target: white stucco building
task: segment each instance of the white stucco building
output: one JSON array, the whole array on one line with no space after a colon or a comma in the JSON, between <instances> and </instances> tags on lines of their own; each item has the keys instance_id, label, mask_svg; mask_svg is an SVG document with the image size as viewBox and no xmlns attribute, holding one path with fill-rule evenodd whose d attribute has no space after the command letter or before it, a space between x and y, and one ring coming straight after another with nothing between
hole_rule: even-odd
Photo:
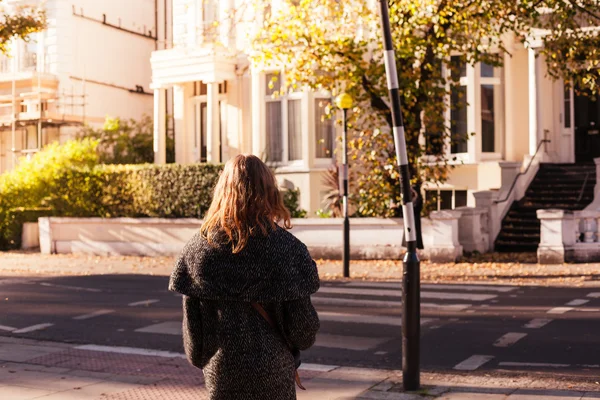
<instances>
[{"instance_id":1,"label":"white stucco building","mask_svg":"<svg viewBox=\"0 0 600 400\"><path fill-rule=\"evenodd\" d=\"M49 27L45 31L32 35L28 42L16 41L11 47L11 56L0 56L0 173L13 167L21 155L28 154L53 141L63 141L74 136L83 124L101 124L106 116L138 119L145 114L151 115L153 108L152 92L150 91L151 69L148 63L152 51L164 47L167 40L165 34L171 30L164 9L168 2L161 0L100 0L45 0ZM40 4L38 0L6 0L7 5Z\"/></svg>"},{"instance_id":2,"label":"white stucco building","mask_svg":"<svg viewBox=\"0 0 600 400\"><path fill-rule=\"evenodd\" d=\"M332 162L335 132L331 121L321 121L322 108L329 99L326 95L302 90L276 99L269 95L278 88L269 87L269 71L252 70L247 59L247 33L259 25L227 20L228 10L237 6L240 0L171 0L173 7L173 48L153 52L151 60L155 107L155 162L165 163L165 105L168 100L167 90L173 89L176 153L176 163L221 162L241 152L248 152L262 156L276 165L279 179L286 187L299 187L301 194L301 207L312 213L321 208L323 195L322 174ZM542 138L552 140L540 148L538 159L551 163L589 162L600 154L600 144L592 145L600 135L594 136L594 126L600 123L599 103L584 97L574 96L572 90L565 91L563 82L550 80L546 75L544 60L536 56L536 42L529 48L509 39L508 48L513 56L506 55L503 68L494 68L483 64L463 66L460 79L462 91L469 105L447 113L455 136L465 136L475 133L468 141L444 148L450 159L456 158L456 167L447 183L439 187L428 187L428 196L437 196L440 210L475 204L474 192L501 188L501 167L527 162L535 153Z\"/></svg>"}]
</instances>

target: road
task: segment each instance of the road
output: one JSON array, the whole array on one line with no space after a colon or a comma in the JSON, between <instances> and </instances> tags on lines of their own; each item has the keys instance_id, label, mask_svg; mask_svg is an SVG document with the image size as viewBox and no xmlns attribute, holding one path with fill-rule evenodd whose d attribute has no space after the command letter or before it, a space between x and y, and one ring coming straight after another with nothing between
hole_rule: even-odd
<instances>
[{"instance_id":1,"label":"road","mask_svg":"<svg viewBox=\"0 0 600 400\"><path fill-rule=\"evenodd\" d=\"M551 372L596 377L600 372L600 289L587 288L448 284L424 284L422 290L422 370L427 371L459 370L464 371L522 371ZM0 335L61 342L148 349L181 353L181 297L166 290L168 278L163 276L123 275L99 275L44 278L0 278ZM302 354L305 363L376 368L401 369L401 321L400 284L396 282L323 282L320 291L312 298L321 318L321 329L315 346Z\"/></svg>"}]
</instances>

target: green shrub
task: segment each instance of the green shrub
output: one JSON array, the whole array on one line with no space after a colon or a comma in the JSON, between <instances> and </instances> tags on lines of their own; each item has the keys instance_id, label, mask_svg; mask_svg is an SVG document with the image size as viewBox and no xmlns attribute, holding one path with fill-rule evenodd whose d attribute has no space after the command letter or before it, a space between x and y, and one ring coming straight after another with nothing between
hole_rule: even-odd
<instances>
[{"instance_id":1,"label":"green shrub","mask_svg":"<svg viewBox=\"0 0 600 400\"><path fill-rule=\"evenodd\" d=\"M172 218L199 218L203 216L210 206L213 190L223 166L221 165L202 164L184 165L172 164L168 165L146 165L133 171L131 177L131 182L134 199L134 210L135 216L161 217Z\"/></svg>"},{"instance_id":2,"label":"green shrub","mask_svg":"<svg viewBox=\"0 0 600 400\"><path fill-rule=\"evenodd\" d=\"M3 250L14 248L20 248L24 223L31 222L37 222L38 218L43 217L52 216L53 211L49 209L32 209L18 208L10 210L5 214L6 216L2 223L3 228L0 232L0 249Z\"/></svg>"},{"instance_id":3,"label":"green shrub","mask_svg":"<svg viewBox=\"0 0 600 400\"><path fill-rule=\"evenodd\" d=\"M299 201L300 191L297 187L296 189L292 189L286 190L283 194L283 202L286 207L290 212L292 218L305 218L307 214L307 211L300 208Z\"/></svg>"}]
</instances>

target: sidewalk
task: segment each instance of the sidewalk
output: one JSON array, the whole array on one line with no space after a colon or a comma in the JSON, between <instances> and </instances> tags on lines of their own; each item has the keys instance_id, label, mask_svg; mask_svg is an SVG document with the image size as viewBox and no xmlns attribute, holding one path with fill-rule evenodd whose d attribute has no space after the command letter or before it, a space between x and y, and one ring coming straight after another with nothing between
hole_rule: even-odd
<instances>
[{"instance_id":1,"label":"sidewalk","mask_svg":"<svg viewBox=\"0 0 600 400\"><path fill-rule=\"evenodd\" d=\"M41 342L32 340L0 337L0 400L28 400L32 399L51 400L191 400L208 399L201 372L190 366L181 354L137 349ZM306 364L299 372L308 391L298 393L298 399L338 400L361 399L386 400L431 400L435 399L454 400L518 400L541 399L559 400L600 399L600 385L596 382L572 382L535 376L502 376L422 373L422 389L417 393L403 393L400 371L381 370Z\"/></svg>"},{"instance_id":2,"label":"sidewalk","mask_svg":"<svg viewBox=\"0 0 600 400\"><path fill-rule=\"evenodd\" d=\"M517 285L600 286L600 263L580 264L546 265L536 264L534 254L487 254L468 258L458 263L433 263L426 261L421 262L421 282L447 282L466 283L471 282ZM64 255L44 255L34 252L0 252L0 277L34 277L38 276L132 274L167 276L171 273L175 257L93 256L72 254ZM381 260L377 261L353 260L350 266L352 280L402 280L402 262L398 260ZM335 280L342 279L342 262L335 260L317 260L319 274L322 280Z\"/></svg>"}]
</instances>

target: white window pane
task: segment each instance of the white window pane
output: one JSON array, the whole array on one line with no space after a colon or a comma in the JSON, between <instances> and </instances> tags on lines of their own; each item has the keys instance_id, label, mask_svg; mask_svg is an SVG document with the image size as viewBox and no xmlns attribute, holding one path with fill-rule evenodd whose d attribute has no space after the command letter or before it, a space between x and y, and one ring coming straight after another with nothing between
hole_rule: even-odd
<instances>
[{"instance_id":1,"label":"white window pane","mask_svg":"<svg viewBox=\"0 0 600 400\"><path fill-rule=\"evenodd\" d=\"M281 101L271 101L266 103L266 161L277 162L282 161L283 157L282 128L282 116Z\"/></svg>"},{"instance_id":2,"label":"white window pane","mask_svg":"<svg viewBox=\"0 0 600 400\"><path fill-rule=\"evenodd\" d=\"M290 161L302 159L302 140L301 107L301 100L288 100L288 143L289 159Z\"/></svg>"},{"instance_id":3,"label":"white window pane","mask_svg":"<svg viewBox=\"0 0 600 400\"><path fill-rule=\"evenodd\" d=\"M481 85L481 125L482 133L481 137L482 141L482 152L495 152L495 133L496 129L494 92L496 90L494 85Z\"/></svg>"},{"instance_id":4,"label":"white window pane","mask_svg":"<svg viewBox=\"0 0 600 400\"><path fill-rule=\"evenodd\" d=\"M466 86L462 86L458 87L453 87L451 93L451 153L463 153L467 152L467 141L468 137L467 128L467 114L466 91Z\"/></svg>"},{"instance_id":5,"label":"white window pane","mask_svg":"<svg viewBox=\"0 0 600 400\"><path fill-rule=\"evenodd\" d=\"M280 91L281 84L280 79L280 74L276 73L268 73L265 77L265 92L267 96L271 96L276 93Z\"/></svg>"},{"instance_id":6,"label":"white window pane","mask_svg":"<svg viewBox=\"0 0 600 400\"><path fill-rule=\"evenodd\" d=\"M316 148L316 158L333 158L333 134L334 136L333 121L331 118L327 118L325 111L325 107L329 104L329 101L325 99L315 99L315 126Z\"/></svg>"}]
</instances>

